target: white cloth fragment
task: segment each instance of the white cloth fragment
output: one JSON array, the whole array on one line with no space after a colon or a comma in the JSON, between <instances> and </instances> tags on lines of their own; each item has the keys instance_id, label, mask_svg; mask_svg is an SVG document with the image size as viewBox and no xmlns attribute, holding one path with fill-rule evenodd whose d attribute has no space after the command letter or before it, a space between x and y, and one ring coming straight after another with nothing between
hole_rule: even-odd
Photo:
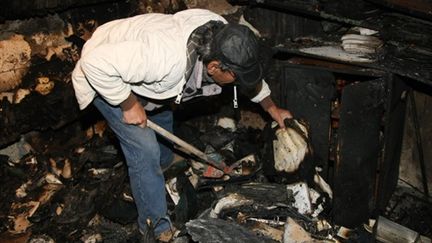
<instances>
[{"instance_id":1,"label":"white cloth fragment","mask_svg":"<svg viewBox=\"0 0 432 243\"><path fill-rule=\"evenodd\" d=\"M330 186L317 172L314 176L314 182L319 186L321 190L325 192L329 195L329 196L331 200L333 196L331 187Z\"/></svg>"},{"instance_id":2,"label":"white cloth fragment","mask_svg":"<svg viewBox=\"0 0 432 243\"><path fill-rule=\"evenodd\" d=\"M275 165L275 169L278 171L292 172L296 171L308 152L308 144L304 137L297 131L291 127L287 127L284 129L277 129L276 134L277 140L273 140L273 148ZM294 121L297 125L303 132L307 137L308 135L307 130L305 126L294 119Z\"/></svg>"},{"instance_id":3,"label":"white cloth fragment","mask_svg":"<svg viewBox=\"0 0 432 243\"><path fill-rule=\"evenodd\" d=\"M177 178L175 177L166 182L165 187L167 190L170 197L173 201L175 205L177 205L180 199L180 196L178 191L177 190Z\"/></svg>"},{"instance_id":4,"label":"white cloth fragment","mask_svg":"<svg viewBox=\"0 0 432 243\"><path fill-rule=\"evenodd\" d=\"M253 203L253 200L247 199L241 195L235 193L233 194L229 194L229 195L225 197L220 199L212 209L210 212L210 218L217 218L221 211L228 208L232 208L244 205L249 205Z\"/></svg>"}]
</instances>

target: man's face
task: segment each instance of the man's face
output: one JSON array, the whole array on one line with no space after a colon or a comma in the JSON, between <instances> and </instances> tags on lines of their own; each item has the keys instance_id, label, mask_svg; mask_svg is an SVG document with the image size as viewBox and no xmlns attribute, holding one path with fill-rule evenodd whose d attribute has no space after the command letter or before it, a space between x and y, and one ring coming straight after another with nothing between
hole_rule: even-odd
<instances>
[{"instance_id":1,"label":"man's face","mask_svg":"<svg viewBox=\"0 0 432 243\"><path fill-rule=\"evenodd\" d=\"M228 84L232 83L236 80L235 75L231 70L223 71L220 67L220 63L217 61L211 61L207 66L207 71L208 73L218 85L222 86Z\"/></svg>"}]
</instances>

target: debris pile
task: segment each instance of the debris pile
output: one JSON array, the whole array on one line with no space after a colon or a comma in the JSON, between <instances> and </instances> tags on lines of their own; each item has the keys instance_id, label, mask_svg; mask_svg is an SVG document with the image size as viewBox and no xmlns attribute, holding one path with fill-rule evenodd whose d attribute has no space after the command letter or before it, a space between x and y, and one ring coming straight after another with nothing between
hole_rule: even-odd
<instances>
[{"instance_id":1,"label":"debris pile","mask_svg":"<svg viewBox=\"0 0 432 243\"><path fill-rule=\"evenodd\" d=\"M169 211L174 224L181 231L175 242L352 242L362 242L373 239L371 227L361 227L351 230L331 223L330 215L332 195L331 188L320 175L320 169L307 170L311 152L307 140L307 126L295 121L283 131L268 123L264 129L252 128L236 122L230 118L217 114L178 122L175 135L183 138L213 158L223 160L226 164L235 168L232 173L208 177L205 173L211 166L178 150L174 164L165 172ZM14 146L21 154L15 155L19 160L6 155L1 155L1 179L0 222L0 242L138 242L140 237L136 222L137 213L130 191L125 163L113 135L103 122L99 122L84 132L80 132L76 123L63 130L41 134L31 133L24 136L22 141ZM278 173L267 173L269 165ZM272 146L280 146L279 151Z\"/></svg>"}]
</instances>

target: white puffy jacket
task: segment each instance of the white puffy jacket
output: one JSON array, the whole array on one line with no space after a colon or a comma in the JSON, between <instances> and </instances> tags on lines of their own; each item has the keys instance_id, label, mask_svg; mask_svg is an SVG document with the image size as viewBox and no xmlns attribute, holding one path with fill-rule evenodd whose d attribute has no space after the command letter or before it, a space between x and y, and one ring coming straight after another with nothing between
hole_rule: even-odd
<instances>
[{"instance_id":1,"label":"white puffy jacket","mask_svg":"<svg viewBox=\"0 0 432 243\"><path fill-rule=\"evenodd\" d=\"M148 98L160 100L175 97L181 92L186 81L184 76L187 62L186 52L187 40L193 30L211 20L227 22L224 18L208 10L198 9L189 9L172 15L153 13L112 21L100 26L86 43L81 54L81 58L77 63L72 75L72 79L76 97L81 110L87 107L92 101L97 93L112 105L118 105L128 97L131 91ZM266 87L252 100L257 103L270 93L267 84Z\"/></svg>"}]
</instances>

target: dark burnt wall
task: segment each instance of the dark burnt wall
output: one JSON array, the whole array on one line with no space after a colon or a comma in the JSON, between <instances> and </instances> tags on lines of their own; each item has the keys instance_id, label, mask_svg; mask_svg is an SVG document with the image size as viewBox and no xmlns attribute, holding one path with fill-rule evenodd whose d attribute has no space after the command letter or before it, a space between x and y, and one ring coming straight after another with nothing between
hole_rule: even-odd
<instances>
[{"instance_id":1,"label":"dark burnt wall","mask_svg":"<svg viewBox=\"0 0 432 243\"><path fill-rule=\"evenodd\" d=\"M0 97L1 101L0 138L0 146L2 147L18 140L21 135L33 130L42 131L48 129L56 129L84 115L86 112L79 112L74 96L70 75L75 63L79 58L81 47L99 25L111 20L148 12L160 12L171 13L188 7L182 1L77 1L2 1L0 24Z\"/></svg>"},{"instance_id":2,"label":"dark burnt wall","mask_svg":"<svg viewBox=\"0 0 432 243\"><path fill-rule=\"evenodd\" d=\"M85 1L79 0L58 1L54 0L20 1L2 1L0 8L0 97L1 103L0 118L0 148L18 140L21 135L33 130L42 131L48 129L55 129L85 115L86 111L79 112L74 96L70 76L75 63L79 58L81 47L99 25L111 20L150 12L167 13L173 13L188 8L207 8L222 14L229 14L234 13L239 9L225 1L207 0L192 1L174 0L134 0L130 1L120 0L116 1L98 0Z\"/></svg>"}]
</instances>

